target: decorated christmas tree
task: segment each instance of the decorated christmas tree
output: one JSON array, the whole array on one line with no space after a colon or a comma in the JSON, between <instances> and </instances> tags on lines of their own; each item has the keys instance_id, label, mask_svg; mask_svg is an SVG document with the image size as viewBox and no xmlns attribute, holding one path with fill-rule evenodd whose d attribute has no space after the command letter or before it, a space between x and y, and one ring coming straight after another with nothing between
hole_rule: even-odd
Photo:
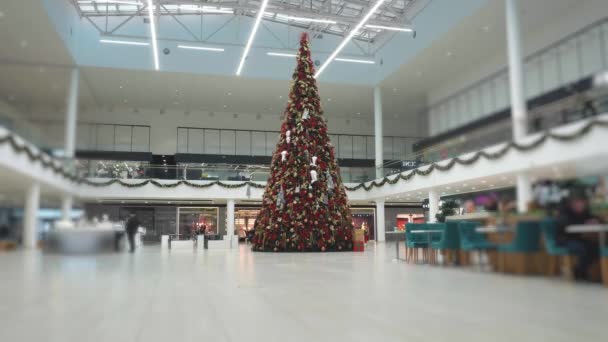
<instances>
[{"instance_id":1,"label":"decorated christmas tree","mask_svg":"<svg viewBox=\"0 0 608 342\"><path fill-rule=\"evenodd\" d=\"M324 119L314 73L314 66L310 55L308 34L301 34L300 47L288 102L281 127L280 138L271 161L271 174L264 193L262 208L256 220L253 251L343 251L352 250L352 218L333 149L327 133L327 125Z\"/></svg>"}]
</instances>

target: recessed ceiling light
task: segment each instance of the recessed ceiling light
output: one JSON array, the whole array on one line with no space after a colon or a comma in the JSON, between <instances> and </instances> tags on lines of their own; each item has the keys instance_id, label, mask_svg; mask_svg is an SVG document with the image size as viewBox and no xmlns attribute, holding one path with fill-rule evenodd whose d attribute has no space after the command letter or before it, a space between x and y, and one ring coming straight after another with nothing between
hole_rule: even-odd
<instances>
[{"instance_id":1,"label":"recessed ceiling light","mask_svg":"<svg viewBox=\"0 0 608 342\"><path fill-rule=\"evenodd\" d=\"M447 51L449 52L446 52L446 56L448 57L452 57L453 55L453 53L451 51Z\"/></svg>"},{"instance_id":2,"label":"recessed ceiling light","mask_svg":"<svg viewBox=\"0 0 608 342\"><path fill-rule=\"evenodd\" d=\"M122 40L104 39L100 39L99 41L100 43L111 44L125 45L144 46L148 46L151 45L147 42L127 41Z\"/></svg>"},{"instance_id":3,"label":"recessed ceiling light","mask_svg":"<svg viewBox=\"0 0 608 342\"><path fill-rule=\"evenodd\" d=\"M262 19L264 13L269 1L267 0L262 0L259 11L257 13L255 21L251 31L240 61L235 75L239 76L240 75L252 44ZM150 1L152 0L147 0Z\"/></svg>"},{"instance_id":4,"label":"recessed ceiling light","mask_svg":"<svg viewBox=\"0 0 608 342\"><path fill-rule=\"evenodd\" d=\"M476 190L476 187L473 187L470 189L475 190Z\"/></svg>"},{"instance_id":5,"label":"recessed ceiling light","mask_svg":"<svg viewBox=\"0 0 608 342\"><path fill-rule=\"evenodd\" d=\"M266 54L270 56L285 57L296 57L296 54L283 53L269 52Z\"/></svg>"},{"instance_id":6,"label":"recessed ceiling light","mask_svg":"<svg viewBox=\"0 0 608 342\"><path fill-rule=\"evenodd\" d=\"M146 204L148 204L148 201L143 202Z\"/></svg>"},{"instance_id":7,"label":"recessed ceiling light","mask_svg":"<svg viewBox=\"0 0 608 342\"><path fill-rule=\"evenodd\" d=\"M169 201L166 203L170 204L173 202Z\"/></svg>"},{"instance_id":8,"label":"recessed ceiling light","mask_svg":"<svg viewBox=\"0 0 608 342\"><path fill-rule=\"evenodd\" d=\"M147 0L148 17L150 26L150 30L153 52L153 57L155 70L159 71L159 63L156 31L154 10L155 6L153 6L152 0Z\"/></svg>"},{"instance_id":9,"label":"recessed ceiling light","mask_svg":"<svg viewBox=\"0 0 608 342\"><path fill-rule=\"evenodd\" d=\"M129 100L125 99L124 98L123 103L128 103L128 101Z\"/></svg>"},{"instance_id":10,"label":"recessed ceiling light","mask_svg":"<svg viewBox=\"0 0 608 342\"><path fill-rule=\"evenodd\" d=\"M365 64L375 64L375 61L371 60L352 59L342 58L335 58L335 61L344 62L356 63Z\"/></svg>"},{"instance_id":11,"label":"recessed ceiling light","mask_svg":"<svg viewBox=\"0 0 608 342\"><path fill-rule=\"evenodd\" d=\"M309 18L303 17L289 16L285 16L284 18L289 20L307 22L323 23L330 24L335 24L338 22L331 20L323 19Z\"/></svg>"},{"instance_id":12,"label":"recessed ceiling light","mask_svg":"<svg viewBox=\"0 0 608 342\"><path fill-rule=\"evenodd\" d=\"M469 185L466 183L461 184L464 186L465 186Z\"/></svg>"},{"instance_id":13,"label":"recessed ceiling light","mask_svg":"<svg viewBox=\"0 0 608 342\"><path fill-rule=\"evenodd\" d=\"M359 112L357 112L356 115L361 115L361 113Z\"/></svg>"},{"instance_id":14,"label":"recessed ceiling light","mask_svg":"<svg viewBox=\"0 0 608 342\"><path fill-rule=\"evenodd\" d=\"M365 25L365 27L375 29L386 30L395 31L408 32L412 32L415 31L411 28L404 28L387 26L375 25L367 24L369 25Z\"/></svg>"},{"instance_id":15,"label":"recessed ceiling light","mask_svg":"<svg viewBox=\"0 0 608 342\"><path fill-rule=\"evenodd\" d=\"M184 49L197 50L207 51L216 52L223 52L226 51L222 48L206 47L196 46L182 45L178 45L178 48Z\"/></svg>"},{"instance_id":16,"label":"recessed ceiling light","mask_svg":"<svg viewBox=\"0 0 608 342\"><path fill-rule=\"evenodd\" d=\"M20 47L23 48L27 47L29 45L28 41L24 40L21 40L20 43Z\"/></svg>"},{"instance_id":17,"label":"recessed ceiling light","mask_svg":"<svg viewBox=\"0 0 608 342\"><path fill-rule=\"evenodd\" d=\"M330 98L327 99L329 103L330 102L333 100Z\"/></svg>"},{"instance_id":18,"label":"recessed ceiling light","mask_svg":"<svg viewBox=\"0 0 608 342\"><path fill-rule=\"evenodd\" d=\"M335 58L344 48L350 41L360 30L374 14L380 6L384 4L385 0L378 0L362 19L351 29L349 33L342 41L338 46L330 55L317 71L313 77L318 78L319 76L324 70Z\"/></svg>"},{"instance_id":19,"label":"recessed ceiling light","mask_svg":"<svg viewBox=\"0 0 608 342\"><path fill-rule=\"evenodd\" d=\"M487 26L483 26L482 29L482 31L486 32L486 33L490 31L490 27L486 25Z\"/></svg>"},{"instance_id":20,"label":"recessed ceiling light","mask_svg":"<svg viewBox=\"0 0 608 342\"><path fill-rule=\"evenodd\" d=\"M123 85L120 85L119 88L122 89L123 89Z\"/></svg>"},{"instance_id":21,"label":"recessed ceiling light","mask_svg":"<svg viewBox=\"0 0 608 342\"><path fill-rule=\"evenodd\" d=\"M227 108L227 105L223 105L223 108Z\"/></svg>"},{"instance_id":22,"label":"recessed ceiling light","mask_svg":"<svg viewBox=\"0 0 608 342\"><path fill-rule=\"evenodd\" d=\"M452 188L450 186L446 186L446 190L450 190Z\"/></svg>"},{"instance_id":23,"label":"recessed ceiling light","mask_svg":"<svg viewBox=\"0 0 608 342\"><path fill-rule=\"evenodd\" d=\"M3 18L5 15L6 14L2 11L0 11L0 18Z\"/></svg>"},{"instance_id":24,"label":"recessed ceiling light","mask_svg":"<svg viewBox=\"0 0 608 342\"><path fill-rule=\"evenodd\" d=\"M280 94L279 99L282 99L284 97L281 95Z\"/></svg>"},{"instance_id":25,"label":"recessed ceiling light","mask_svg":"<svg viewBox=\"0 0 608 342\"><path fill-rule=\"evenodd\" d=\"M230 96L233 94L230 92L228 92L227 95Z\"/></svg>"},{"instance_id":26,"label":"recessed ceiling light","mask_svg":"<svg viewBox=\"0 0 608 342\"><path fill-rule=\"evenodd\" d=\"M421 77L423 75L422 71L419 71L416 73L417 77Z\"/></svg>"}]
</instances>

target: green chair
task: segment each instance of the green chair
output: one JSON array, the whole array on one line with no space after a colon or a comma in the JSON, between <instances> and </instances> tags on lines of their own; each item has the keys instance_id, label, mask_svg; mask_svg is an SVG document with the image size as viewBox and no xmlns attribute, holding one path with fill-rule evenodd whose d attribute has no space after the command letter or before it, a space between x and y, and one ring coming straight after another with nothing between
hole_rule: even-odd
<instances>
[{"instance_id":1,"label":"green chair","mask_svg":"<svg viewBox=\"0 0 608 342\"><path fill-rule=\"evenodd\" d=\"M481 224L477 222L463 221L458 224L458 227L460 239L460 249L467 253L467 260L468 258L468 253L472 252L473 253L477 252L479 261L478 264L481 269L482 264L481 260L482 258L482 254L490 250L496 250L497 245L488 241L487 240L485 235L477 232L476 229Z\"/></svg>"},{"instance_id":2,"label":"green chair","mask_svg":"<svg viewBox=\"0 0 608 342\"><path fill-rule=\"evenodd\" d=\"M572 278L572 271L574 262L573 258L574 258L569 249L558 245L557 240L557 226L555 220L551 218L547 218L540 222L540 228L542 233L544 246L549 258L546 273L549 276L554 276L559 273L560 265L563 265L568 271L567 277Z\"/></svg>"},{"instance_id":3,"label":"green chair","mask_svg":"<svg viewBox=\"0 0 608 342\"><path fill-rule=\"evenodd\" d=\"M508 244L498 246L499 256L499 271L504 272L507 270L506 265L506 261L507 255L512 255L514 260L514 272L517 274L526 274L530 269L531 257L540 250L540 234L539 223L532 221L522 221L517 223L516 234L512 242Z\"/></svg>"},{"instance_id":4,"label":"green chair","mask_svg":"<svg viewBox=\"0 0 608 342\"><path fill-rule=\"evenodd\" d=\"M608 247L605 247L600 251L601 255L601 265L602 281L605 287L608 287Z\"/></svg>"},{"instance_id":5,"label":"green chair","mask_svg":"<svg viewBox=\"0 0 608 342\"><path fill-rule=\"evenodd\" d=\"M429 246L429 242L426 234L415 234L410 231L417 230L426 230L427 228L425 223L411 223L406 225L406 239L405 243L406 251L406 261L411 261L418 262L418 249L422 248L424 251L423 255L426 255L426 252Z\"/></svg>"},{"instance_id":6,"label":"green chair","mask_svg":"<svg viewBox=\"0 0 608 342\"><path fill-rule=\"evenodd\" d=\"M438 235L439 239L435 241L431 241L430 247L432 248L432 259L433 263L437 258L437 253L441 252L442 253L447 251L447 258L451 260L456 260L456 256L459 250L460 246L460 236L458 226L459 222L455 221L449 221L444 224L436 224L433 226L438 228L436 229L442 229L442 233Z\"/></svg>"}]
</instances>

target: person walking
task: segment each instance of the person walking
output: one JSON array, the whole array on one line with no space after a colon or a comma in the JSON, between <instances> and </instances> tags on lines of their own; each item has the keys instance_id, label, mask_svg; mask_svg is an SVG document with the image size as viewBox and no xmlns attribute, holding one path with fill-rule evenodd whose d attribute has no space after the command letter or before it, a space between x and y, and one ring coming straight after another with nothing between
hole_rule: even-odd
<instances>
[{"instance_id":1,"label":"person walking","mask_svg":"<svg viewBox=\"0 0 608 342\"><path fill-rule=\"evenodd\" d=\"M130 248L129 252L132 253L135 251L135 243L134 239L138 229L140 225L140 223L137 217L134 213L131 213L126 223L126 232L128 239Z\"/></svg>"}]
</instances>

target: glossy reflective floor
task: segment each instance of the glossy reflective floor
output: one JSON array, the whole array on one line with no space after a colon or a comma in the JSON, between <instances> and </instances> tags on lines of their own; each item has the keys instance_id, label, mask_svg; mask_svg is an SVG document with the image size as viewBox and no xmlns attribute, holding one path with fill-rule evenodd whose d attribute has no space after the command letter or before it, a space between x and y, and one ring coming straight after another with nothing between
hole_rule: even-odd
<instances>
[{"instance_id":1,"label":"glossy reflective floor","mask_svg":"<svg viewBox=\"0 0 608 342\"><path fill-rule=\"evenodd\" d=\"M460 269L409 265L394 261L394 244L370 248L364 253L302 254L258 254L241 245L241 252L214 250L195 253L184 251L161 252L159 246L146 247L133 255L120 254L85 257L70 257L23 251L0 254L0 341L140 341L144 342L201 341L470 341L606 341L608 334L608 290L598 285L583 285L537 277L522 278Z\"/></svg>"}]
</instances>

